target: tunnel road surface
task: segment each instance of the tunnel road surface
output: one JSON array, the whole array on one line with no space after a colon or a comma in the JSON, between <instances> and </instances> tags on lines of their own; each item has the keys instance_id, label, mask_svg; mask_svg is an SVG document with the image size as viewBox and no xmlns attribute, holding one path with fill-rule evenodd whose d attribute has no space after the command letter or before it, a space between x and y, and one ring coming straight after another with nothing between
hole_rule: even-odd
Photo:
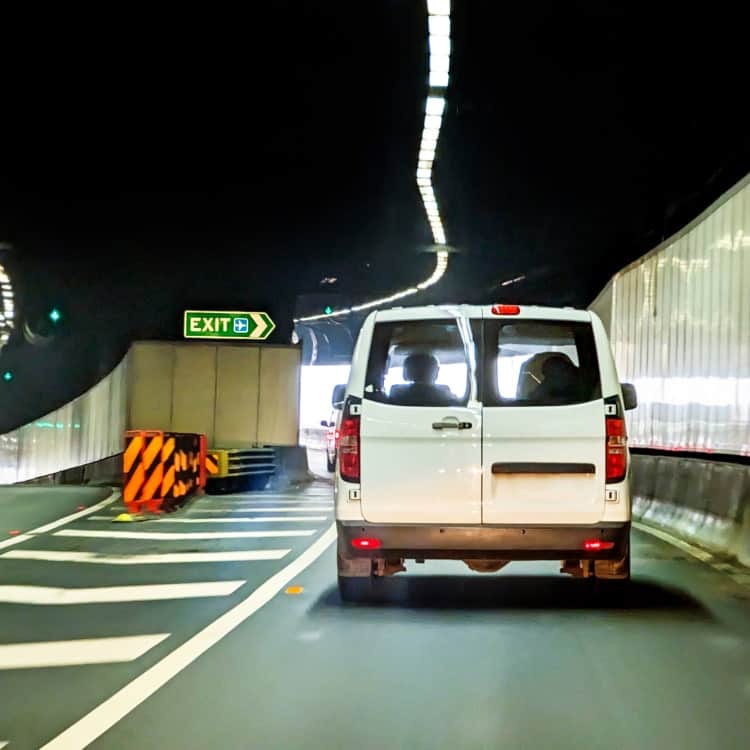
<instances>
[{"instance_id":1,"label":"tunnel road surface","mask_svg":"<svg viewBox=\"0 0 750 750\"><path fill-rule=\"evenodd\" d=\"M0 747L20 748L181 748L432 748L750 748L750 574L721 561L706 562L641 530L634 530L633 582L623 594L595 594L588 583L559 575L556 563L514 563L496 575L474 574L457 561L410 565L408 573L389 579L384 605L342 605L336 590L330 487L318 483L295 493L202 497L172 517L136 524L114 524L115 502L0 550ZM70 506L79 507L72 488Z\"/></svg>"}]
</instances>

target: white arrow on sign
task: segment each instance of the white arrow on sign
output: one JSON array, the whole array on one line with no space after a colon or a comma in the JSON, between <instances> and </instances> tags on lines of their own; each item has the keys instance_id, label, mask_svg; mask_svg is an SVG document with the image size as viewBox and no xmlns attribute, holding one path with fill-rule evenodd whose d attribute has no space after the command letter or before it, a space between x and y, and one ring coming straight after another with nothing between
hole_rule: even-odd
<instances>
[{"instance_id":1,"label":"white arrow on sign","mask_svg":"<svg viewBox=\"0 0 750 750\"><path fill-rule=\"evenodd\" d=\"M257 312L250 312L250 315L255 325L249 337L251 339L263 339L267 337L274 328L275 325L268 315Z\"/></svg>"}]
</instances>

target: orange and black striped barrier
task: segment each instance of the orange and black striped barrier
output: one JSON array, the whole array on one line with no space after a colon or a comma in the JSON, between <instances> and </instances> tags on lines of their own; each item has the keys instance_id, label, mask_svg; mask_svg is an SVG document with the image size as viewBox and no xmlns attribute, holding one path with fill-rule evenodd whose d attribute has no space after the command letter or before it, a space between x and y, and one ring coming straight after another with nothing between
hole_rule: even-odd
<instances>
[{"instance_id":1,"label":"orange and black striped barrier","mask_svg":"<svg viewBox=\"0 0 750 750\"><path fill-rule=\"evenodd\" d=\"M194 434L135 430L126 432L123 463L124 477L123 501L131 513L138 513L144 510L158 513L164 504L171 506L187 497L192 492L205 487L206 457L205 436Z\"/></svg>"}]
</instances>

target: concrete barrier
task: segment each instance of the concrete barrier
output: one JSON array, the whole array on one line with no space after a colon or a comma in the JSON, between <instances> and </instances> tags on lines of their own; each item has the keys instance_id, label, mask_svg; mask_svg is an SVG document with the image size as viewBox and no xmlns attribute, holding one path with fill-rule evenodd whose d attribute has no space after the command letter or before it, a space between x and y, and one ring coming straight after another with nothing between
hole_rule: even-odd
<instances>
[{"instance_id":1,"label":"concrete barrier","mask_svg":"<svg viewBox=\"0 0 750 750\"><path fill-rule=\"evenodd\" d=\"M305 446L298 445L290 447L275 447L277 467L276 473L271 479L269 488L275 490L282 490L289 487L312 482L315 478L308 465L307 450Z\"/></svg>"},{"instance_id":2,"label":"concrete barrier","mask_svg":"<svg viewBox=\"0 0 750 750\"><path fill-rule=\"evenodd\" d=\"M646 524L663 529L676 536L716 554L732 557L750 566L750 466L746 465L706 459L635 453L632 459L633 518Z\"/></svg>"}]
</instances>

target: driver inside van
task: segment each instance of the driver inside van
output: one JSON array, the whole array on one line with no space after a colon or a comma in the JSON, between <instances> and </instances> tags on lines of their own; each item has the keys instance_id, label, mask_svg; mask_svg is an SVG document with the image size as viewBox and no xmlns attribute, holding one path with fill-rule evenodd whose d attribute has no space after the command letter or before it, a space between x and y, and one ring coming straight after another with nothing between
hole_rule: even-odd
<instances>
[{"instance_id":1,"label":"driver inside van","mask_svg":"<svg viewBox=\"0 0 750 750\"><path fill-rule=\"evenodd\" d=\"M409 406L447 406L456 404L456 400L448 385L440 385L436 383L440 367L437 359L434 355L426 353L415 353L410 355L404 360L403 369L404 379L411 382L401 385L395 385L391 387L389 400L391 404Z\"/></svg>"}]
</instances>

